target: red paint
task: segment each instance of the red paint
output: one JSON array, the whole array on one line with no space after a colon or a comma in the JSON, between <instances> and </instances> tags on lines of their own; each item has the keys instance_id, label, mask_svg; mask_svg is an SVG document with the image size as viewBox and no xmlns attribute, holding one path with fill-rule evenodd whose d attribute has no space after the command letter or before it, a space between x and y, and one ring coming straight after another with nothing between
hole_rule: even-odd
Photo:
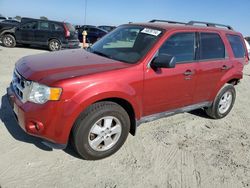
<instances>
[{"instance_id":1,"label":"red paint","mask_svg":"<svg viewBox=\"0 0 250 188\"><path fill-rule=\"evenodd\" d=\"M85 51L81 49L75 50L70 50L36 55L23 58L17 62L16 67L19 73L29 80L36 81L46 85L64 88L62 94L60 101L49 101L43 105L27 102L23 104L14 96L14 102L17 107L19 123L23 129L29 133L49 140L58 143L63 144L67 143L70 132L73 125L80 113L90 105L100 100L111 98L119 98L125 100L130 103L135 112L136 120L140 120L141 117L205 101L212 101L216 95L221 86L233 79L242 79L242 74L243 66L245 59L235 59L231 48L226 38L226 33L233 34L242 35L233 31L205 27L179 26L163 24L150 23L141 25L147 27L153 26L162 28L167 31L154 46L145 57L135 64L129 64L105 58ZM214 32L218 32L224 41L229 56L227 60L200 62L196 62L185 64L179 64L173 69L160 69L156 71L148 67L148 64L164 41L175 32L199 32L197 31ZM29 122L39 122L42 128L39 132ZM186 80L183 74L187 70L195 72ZM223 71L220 68L225 64L232 69Z\"/></svg>"}]
</instances>

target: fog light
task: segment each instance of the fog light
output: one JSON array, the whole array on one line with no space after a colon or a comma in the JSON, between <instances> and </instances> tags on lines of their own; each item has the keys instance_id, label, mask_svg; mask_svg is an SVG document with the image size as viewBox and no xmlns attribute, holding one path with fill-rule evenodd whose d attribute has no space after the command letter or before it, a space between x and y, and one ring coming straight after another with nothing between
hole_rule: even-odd
<instances>
[{"instance_id":1,"label":"fog light","mask_svg":"<svg viewBox=\"0 0 250 188\"><path fill-rule=\"evenodd\" d=\"M26 127L27 131L34 134L38 134L42 132L44 129L44 127L43 123L36 121L30 121L28 125Z\"/></svg>"}]
</instances>

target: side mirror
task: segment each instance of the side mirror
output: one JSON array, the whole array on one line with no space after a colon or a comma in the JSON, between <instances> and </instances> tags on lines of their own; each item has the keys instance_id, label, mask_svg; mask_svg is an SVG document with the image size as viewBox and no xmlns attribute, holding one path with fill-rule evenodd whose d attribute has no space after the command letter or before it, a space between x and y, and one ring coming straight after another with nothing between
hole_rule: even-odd
<instances>
[{"instance_id":1,"label":"side mirror","mask_svg":"<svg viewBox=\"0 0 250 188\"><path fill-rule=\"evenodd\" d=\"M151 63L151 67L154 68L174 68L176 64L176 60L175 56L170 55L166 54L162 54L158 55L156 58L155 57Z\"/></svg>"}]
</instances>

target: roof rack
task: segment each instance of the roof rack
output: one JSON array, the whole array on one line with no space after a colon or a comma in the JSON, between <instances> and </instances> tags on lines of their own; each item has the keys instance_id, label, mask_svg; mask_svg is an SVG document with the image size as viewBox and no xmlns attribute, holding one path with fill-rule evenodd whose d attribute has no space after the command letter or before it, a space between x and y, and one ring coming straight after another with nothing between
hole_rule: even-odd
<instances>
[{"instance_id":1,"label":"roof rack","mask_svg":"<svg viewBox=\"0 0 250 188\"><path fill-rule=\"evenodd\" d=\"M220 24L207 22L195 21L189 21L188 23L180 22L173 21L167 20L160 20L154 19L148 22L151 22L149 23L160 22L164 22L172 24L179 24L190 25L194 26L195 25L204 25L208 27L220 27L224 28L222 27L229 29L229 30L233 30L233 28L231 26L227 25Z\"/></svg>"},{"instance_id":2,"label":"roof rack","mask_svg":"<svg viewBox=\"0 0 250 188\"><path fill-rule=\"evenodd\" d=\"M199 24L197 25L201 24L206 25L208 27L215 27L219 26L220 27L224 27L230 30L234 30L233 29L231 26L227 25L220 24L207 22L195 21L191 21L186 24L188 25L195 25Z\"/></svg>"},{"instance_id":3,"label":"roof rack","mask_svg":"<svg viewBox=\"0 0 250 188\"><path fill-rule=\"evenodd\" d=\"M167 20L160 20L154 19L148 22L151 22L149 23L160 22L164 22L172 24L187 24L183 22L179 22Z\"/></svg>"}]
</instances>

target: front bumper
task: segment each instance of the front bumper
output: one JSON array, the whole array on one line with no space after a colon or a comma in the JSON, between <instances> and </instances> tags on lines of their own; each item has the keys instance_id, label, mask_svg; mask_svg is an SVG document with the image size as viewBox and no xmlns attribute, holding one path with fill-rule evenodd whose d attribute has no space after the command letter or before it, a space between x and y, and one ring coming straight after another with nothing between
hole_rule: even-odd
<instances>
[{"instance_id":1,"label":"front bumper","mask_svg":"<svg viewBox=\"0 0 250 188\"><path fill-rule=\"evenodd\" d=\"M47 103L42 105L36 104L30 102L22 103L18 97L15 94L11 85L7 90L7 94L9 102L13 110L16 119L21 128L27 133L34 136L44 139L43 143L48 146L52 148L59 149L64 149L67 145L67 141L69 133L65 132L63 129L64 126L66 126L63 122L60 113L60 108L61 108L59 103L51 103L47 102ZM61 126L59 131L56 125L60 124L61 122Z\"/></svg>"}]
</instances>

